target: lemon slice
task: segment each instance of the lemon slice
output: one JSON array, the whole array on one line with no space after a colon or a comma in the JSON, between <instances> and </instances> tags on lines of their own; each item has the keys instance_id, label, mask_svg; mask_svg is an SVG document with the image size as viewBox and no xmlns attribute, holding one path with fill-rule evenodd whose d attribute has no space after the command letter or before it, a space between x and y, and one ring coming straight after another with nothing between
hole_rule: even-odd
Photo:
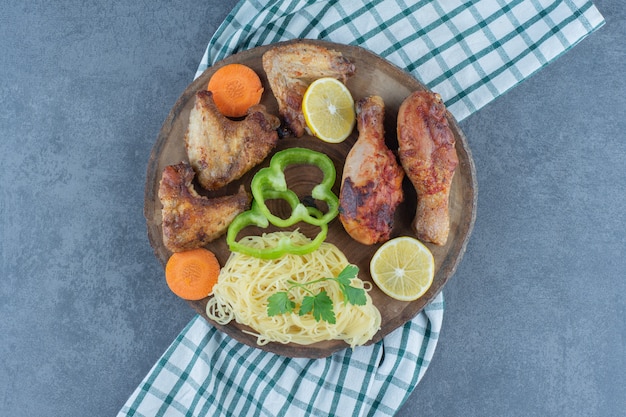
<instances>
[{"instance_id":1,"label":"lemon slice","mask_svg":"<svg viewBox=\"0 0 626 417\"><path fill-rule=\"evenodd\" d=\"M433 282L435 265L433 256L429 249L418 240L410 237L397 237L383 244L375 253L370 262L370 273L374 282L384 293L397 300L404 301L413 301L422 296L429 288Z\"/></svg>"},{"instance_id":2,"label":"lemon slice","mask_svg":"<svg viewBox=\"0 0 626 417\"><path fill-rule=\"evenodd\" d=\"M326 77L314 81L307 89L303 97L302 108L304 117L308 128L313 135L326 142L333 143L340 143L350 135L354 127L356 118L353 99L351 93L343 83L334 78Z\"/></svg>"}]
</instances>

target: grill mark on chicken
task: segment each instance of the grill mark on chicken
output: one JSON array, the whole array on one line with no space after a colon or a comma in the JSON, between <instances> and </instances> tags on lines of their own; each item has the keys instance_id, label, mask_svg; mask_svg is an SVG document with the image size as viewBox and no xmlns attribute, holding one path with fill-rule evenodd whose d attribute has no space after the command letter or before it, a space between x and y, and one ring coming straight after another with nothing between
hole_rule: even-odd
<instances>
[{"instance_id":1,"label":"grill mark on chicken","mask_svg":"<svg viewBox=\"0 0 626 417\"><path fill-rule=\"evenodd\" d=\"M353 183L351 178L347 178L343 185L342 204L340 208L344 219L352 218L356 218L359 212L359 207L365 207L369 199L376 190L376 183L372 180L361 186L357 186ZM377 208L377 215L363 216L359 218L359 226L365 229L390 232L384 234L383 240L388 240L392 228L395 209L391 202L383 201Z\"/></svg>"}]
</instances>

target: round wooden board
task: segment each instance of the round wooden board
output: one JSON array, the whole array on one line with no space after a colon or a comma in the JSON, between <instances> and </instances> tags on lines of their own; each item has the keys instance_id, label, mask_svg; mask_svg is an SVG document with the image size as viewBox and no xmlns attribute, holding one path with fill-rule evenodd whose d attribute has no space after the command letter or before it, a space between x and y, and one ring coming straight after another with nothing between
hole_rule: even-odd
<instances>
[{"instance_id":1,"label":"round wooden board","mask_svg":"<svg viewBox=\"0 0 626 417\"><path fill-rule=\"evenodd\" d=\"M453 274L463 255L475 220L477 200L477 184L474 164L466 139L452 115L448 113L448 120L455 137L459 163L454 176L450 197L450 233L446 246L429 245L436 262L436 271L433 284L424 296L414 302L399 302L385 295L374 285L370 293L382 316L381 328L369 343L374 343L415 316L432 300L436 297ZM261 78L265 89L262 100L272 114L278 114L276 101L268 84L262 65L262 54L274 45L268 45L237 53L209 68L187 87L172 109L164 123L150 156L147 171L144 212L147 222L149 240L158 259L165 265L171 254L163 245L161 222L161 205L157 195L162 172L165 166L188 160L183 143L190 111L193 106L196 92L205 89L212 74L221 66L232 63L242 63L254 69ZM362 48L316 40L300 40L340 51L353 62L357 69L356 75L346 82L355 100L371 95L378 95L383 98L386 110L385 125L387 143L391 150L397 150L396 128L397 112L402 101L413 91L427 89L410 75L382 58ZM255 337L242 330L250 329L233 321L224 327L208 319L205 313L206 299L189 303L200 314L219 329L242 343L285 356L317 358L328 356L338 350L348 347L343 341L330 340L309 345L271 343L258 347ZM346 255L349 260L360 268L359 278L371 281L368 264L373 254L380 245L365 246L350 238L337 217L330 225L327 241L337 245ZM280 139L276 151L294 146L305 147L327 153L335 163L337 175L334 191L338 196L345 157L356 140L359 132L355 129L351 136L341 144L329 144L309 136ZM416 205L416 193L409 181L404 179L405 200L397 209L392 237L405 235L414 236L411 225ZM232 193L243 183L248 191L251 178L258 169L268 164L269 158L239 180L232 183L217 192L207 193L196 187L198 192L209 197ZM205 246L216 254L222 266L231 254L223 237ZM316 173L305 170L292 170L298 173L287 179L296 184L316 183Z\"/></svg>"}]
</instances>

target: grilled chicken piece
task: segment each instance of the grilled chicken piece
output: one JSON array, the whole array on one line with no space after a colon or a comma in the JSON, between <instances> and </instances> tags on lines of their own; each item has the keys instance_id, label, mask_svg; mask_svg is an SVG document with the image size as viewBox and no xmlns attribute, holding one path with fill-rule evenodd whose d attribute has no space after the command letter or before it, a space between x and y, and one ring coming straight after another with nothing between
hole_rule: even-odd
<instances>
[{"instance_id":1,"label":"grilled chicken piece","mask_svg":"<svg viewBox=\"0 0 626 417\"><path fill-rule=\"evenodd\" d=\"M279 113L285 124L295 137L300 137L304 134L306 125L301 106L304 94L309 85L317 79L324 77L332 77L340 80L345 83L347 79L355 73L355 66L339 52L315 45L300 42L272 48L263 54L262 60L264 69L267 75L269 84L278 103Z\"/></svg>"},{"instance_id":2,"label":"grilled chicken piece","mask_svg":"<svg viewBox=\"0 0 626 417\"><path fill-rule=\"evenodd\" d=\"M248 110L248 114L243 121L234 121L223 116L217 108L209 91L200 91L196 95L194 108L190 112L188 129L185 138L186 149L190 163L198 175L198 181L206 190L215 190L239 178L249 170L267 157L270 152L276 145L278 138L276 130L280 124L280 120L275 116L268 114L264 105L253 106Z\"/></svg>"},{"instance_id":3,"label":"grilled chicken piece","mask_svg":"<svg viewBox=\"0 0 626 417\"><path fill-rule=\"evenodd\" d=\"M340 220L348 234L358 242L368 245L389 240L392 229L395 210L403 198L402 182L404 177L404 172L398 163L394 154L386 147L384 133L384 104L381 97L374 96L358 100L356 107L359 136L346 158L342 179L340 194Z\"/></svg>"},{"instance_id":4,"label":"grilled chicken piece","mask_svg":"<svg viewBox=\"0 0 626 417\"><path fill-rule=\"evenodd\" d=\"M189 164L182 162L178 164L167 166L163 172L158 193L162 206L162 216L163 238L165 247L173 253L200 247L217 238L224 233L236 215L244 211L248 206L250 199L243 186L233 195L210 199L199 195L193 187L192 183L195 173Z\"/></svg>"},{"instance_id":5,"label":"grilled chicken piece","mask_svg":"<svg viewBox=\"0 0 626 417\"><path fill-rule=\"evenodd\" d=\"M428 92L414 92L402 103L399 109L397 128L399 145L399 155L403 168L417 191L417 205L416 214L412 226L418 239L440 245L445 245L449 232L449 193L455 169L458 164L458 159L455 147L455 139L446 119L446 109L439 94Z\"/></svg>"}]
</instances>

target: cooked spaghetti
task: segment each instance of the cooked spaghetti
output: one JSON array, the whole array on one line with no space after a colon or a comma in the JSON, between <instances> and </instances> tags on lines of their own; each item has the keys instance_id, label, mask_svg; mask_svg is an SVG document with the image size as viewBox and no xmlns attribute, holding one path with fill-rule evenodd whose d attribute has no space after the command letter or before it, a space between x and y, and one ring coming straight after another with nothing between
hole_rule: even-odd
<instances>
[{"instance_id":1,"label":"cooked spaghetti","mask_svg":"<svg viewBox=\"0 0 626 417\"><path fill-rule=\"evenodd\" d=\"M238 322L254 329L258 344L263 345L270 342L293 343L306 345L325 340L343 340L352 347L367 343L380 328L381 316L367 292L372 285L354 277L351 286L365 289L366 304L361 306L345 303L340 287L333 281L324 281L306 286L315 293L324 289L332 300L336 320L335 324L317 320L310 314L301 316L294 312L271 316L267 314L268 298L275 293L288 290L296 303L300 303L307 293L304 289L291 285L288 281L303 283L327 277L336 277L348 264L347 258L335 245L324 242L318 250L306 255L286 255L278 259L265 260L239 253L233 252L221 271L218 282L213 288L213 296L207 304L207 316L216 322L223 325L234 319ZM248 236L242 239L243 243L257 247L271 247L287 234L295 244L307 243L308 238L299 231L269 233L259 236Z\"/></svg>"}]
</instances>

